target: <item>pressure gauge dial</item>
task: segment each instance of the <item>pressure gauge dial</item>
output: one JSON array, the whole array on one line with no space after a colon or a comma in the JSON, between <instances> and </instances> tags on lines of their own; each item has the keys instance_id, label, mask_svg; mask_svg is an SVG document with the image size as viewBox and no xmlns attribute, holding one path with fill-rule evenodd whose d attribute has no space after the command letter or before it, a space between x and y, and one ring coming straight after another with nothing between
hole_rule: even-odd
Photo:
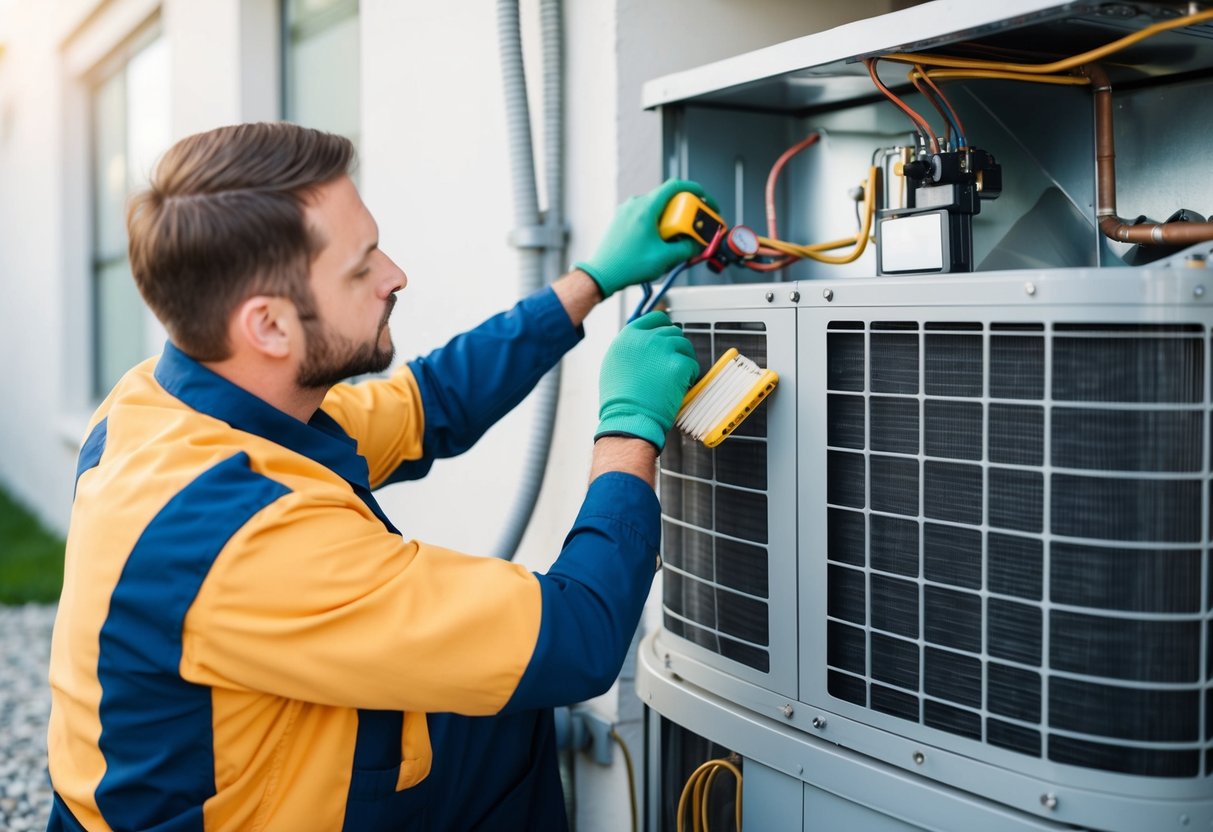
<instances>
[{"instance_id":1,"label":"pressure gauge dial","mask_svg":"<svg viewBox=\"0 0 1213 832\"><path fill-rule=\"evenodd\" d=\"M731 254L741 259L752 257L757 254L759 247L758 237L752 229L743 225L738 225L731 228L727 234L725 240L726 245Z\"/></svg>"}]
</instances>

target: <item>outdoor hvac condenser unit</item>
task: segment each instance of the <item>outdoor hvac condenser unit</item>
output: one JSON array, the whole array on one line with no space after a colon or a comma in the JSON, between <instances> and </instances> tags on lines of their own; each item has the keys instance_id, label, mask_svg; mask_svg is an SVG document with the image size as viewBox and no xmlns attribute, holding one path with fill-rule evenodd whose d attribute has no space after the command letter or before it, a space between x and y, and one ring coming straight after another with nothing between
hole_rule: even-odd
<instances>
[{"instance_id":1,"label":"outdoor hvac condenser unit","mask_svg":"<svg viewBox=\"0 0 1213 832\"><path fill-rule=\"evenodd\" d=\"M778 389L734 435L712 450L673 432L660 461L663 520L662 626L642 643L637 686L648 712L647 828L672 831L678 811L706 813L714 830L733 827L734 778L723 769L697 792L685 786L698 765L721 758L741 770L743 823L752 830L1213 830L1213 566L1210 562L1213 229L1201 214L1213 210L1213 24L1200 3L956 3L939 0L648 83L644 104L662 110L667 173L700 181L718 201L727 222L749 224L765 237L766 275L736 263L718 274L699 268L669 294L670 313L690 337L705 368L729 346L781 375ZM938 112L906 79L915 58L940 91ZM850 252L868 245L848 263L780 259L788 252ZM935 129L934 142L875 85L872 75ZM1075 56L1085 60L1043 72L1028 68Z\"/></svg>"}]
</instances>

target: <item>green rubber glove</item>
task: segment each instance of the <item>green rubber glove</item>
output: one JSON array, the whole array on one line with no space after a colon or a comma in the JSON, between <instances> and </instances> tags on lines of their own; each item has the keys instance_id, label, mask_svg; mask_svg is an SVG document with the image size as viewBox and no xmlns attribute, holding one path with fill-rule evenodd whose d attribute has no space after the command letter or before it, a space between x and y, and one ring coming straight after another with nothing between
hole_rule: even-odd
<instances>
[{"instance_id":1,"label":"green rubber glove","mask_svg":"<svg viewBox=\"0 0 1213 832\"><path fill-rule=\"evenodd\" d=\"M660 451L664 445L666 435L673 425L683 398L699 371L698 363L692 345L664 312L654 311L641 317L624 328L615 338L604 357L600 372L600 420L595 439L605 436L631 436L647 440Z\"/></svg>"},{"instance_id":2,"label":"green rubber glove","mask_svg":"<svg viewBox=\"0 0 1213 832\"><path fill-rule=\"evenodd\" d=\"M703 247L687 238L666 241L658 233L659 220L670 199L680 191L689 191L703 199L716 211L718 207L697 182L671 179L643 196L633 196L617 208L615 215L595 254L588 260L576 262L574 266L590 275L606 298L623 287L653 280L696 254Z\"/></svg>"}]
</instances>

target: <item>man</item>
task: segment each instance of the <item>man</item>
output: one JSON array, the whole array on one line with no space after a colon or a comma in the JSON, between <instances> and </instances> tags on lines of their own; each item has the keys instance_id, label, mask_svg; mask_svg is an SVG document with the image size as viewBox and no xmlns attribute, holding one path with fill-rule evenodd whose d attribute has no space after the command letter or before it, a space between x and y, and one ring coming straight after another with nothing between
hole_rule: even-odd
<instances>
[{"instance_id":1,"label":"man","mask_svg":"<svg viewBox=\"0 0 1213 832\"><path fill-rule=\"evenodd\" d=\"M619 670L655 570L659 530L653 463L697 367L690 344L662 313L651 313L619 333L602 362L600 414L587 496L558 559L545 576L501 560L467 556L403 537L375 502L374 487L423 475L435 459L464 452L581 338L581 321L598 301L628 284L651 279L695 252L694 244L661 240L656 221L669 197L696 184L674 181L621 207L598 253L552 285L383 380L343 385L345 377L386 369L394 353L388 318L407 277L378 246L378 229L348 176L353 147L342 138L284 123L227 127L187 138L170 149L129 211L130 260L136 284L171 337L162 355L130 370L101 405L82 449L51 661L50 770L56 794L50 829L97 830L559 829L566 827L549 709L604 692Z\"/></svg>"}]
</instances>

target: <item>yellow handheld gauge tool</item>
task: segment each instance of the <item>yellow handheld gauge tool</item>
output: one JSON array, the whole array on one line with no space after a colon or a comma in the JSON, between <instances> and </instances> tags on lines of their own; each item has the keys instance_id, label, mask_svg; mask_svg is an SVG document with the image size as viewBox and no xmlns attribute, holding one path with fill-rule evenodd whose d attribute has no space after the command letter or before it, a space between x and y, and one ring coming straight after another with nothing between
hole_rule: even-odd
<instances>
[{"instance_id":1,"label":"yellow handheld gauge tool","mask_svg":"<svg viewBox=\"0 0 1213 832\"><path fill-rule=\"evenodd\" d=\"M734 432L741 424L775 388L778 382L777 372L763 368L730 347L686 394L675 422L685 434L713 448ZM757 235L743 224L731 228L697 195L683 191L671 198L659 221L659 233L665 239L686 236L703 245L706 249L670 274L674 275L687 265L705 261L713 271L719 272L731 263L738 263L753 257L759 250ZM671 281L667 281L656 297L661 298ZM646 307L643 300L638 313Z\"/></svg>"},{"instance_id":2,"label":"yellow handheld gauge tool","mask_svg":"<svg viewBox=\"0 0 1213 832\"><path fill-rule=\"evenodd\" d=\"M670 199L659 221L659 233L663 239L672 239L679 235L688 236L705 247L710 246L719 231L727 227L722 218L718 215L693 193L682 191Z\"/></svg>"}]
</instances>

